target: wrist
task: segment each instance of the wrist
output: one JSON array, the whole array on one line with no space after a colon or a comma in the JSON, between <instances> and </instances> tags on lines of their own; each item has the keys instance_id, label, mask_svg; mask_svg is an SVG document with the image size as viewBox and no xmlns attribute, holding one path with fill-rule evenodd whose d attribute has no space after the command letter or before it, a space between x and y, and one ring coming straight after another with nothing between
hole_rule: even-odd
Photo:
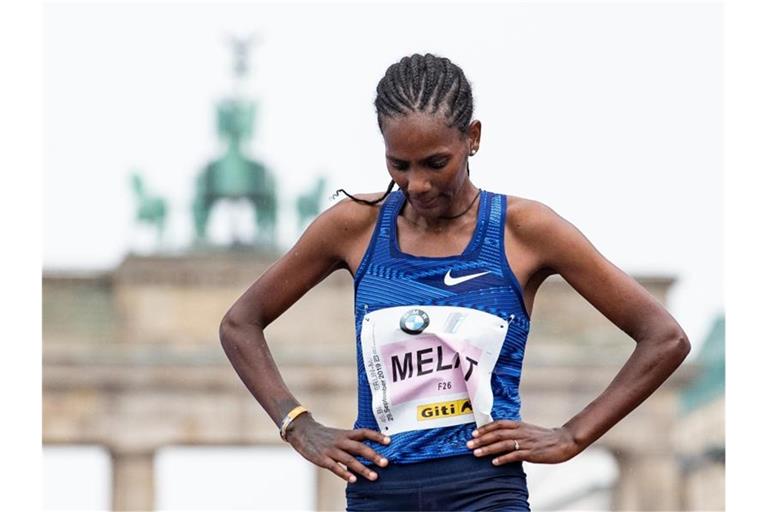
<instances>
[{"instance_id":1,"label":"wrist","mask_svg":"<svg viewBox=\"0 0 768 512\"><path fill-rule=\"evenodd\" d=\"M593 441L588 438L591 436L592 428L589 423L585 421L585 411L582 411L568 421L563 424L561 428L569 434L571 438L579 449L583 450Z\"/></svg>"},{"instance_id":2,"label":"wrist","mask_svg":"<svg viewBox=\"0 0 768 512\"><path fill-rule=\"evenodd\" d=\"M310 412L307 408L301 405L297 405L287 413L280 423L279 428L279 432L280 436L283 440L287 442L286 435L286 429L295 419L301 415Z\"/></svg>"},{"instance_id":3,"label":"wrist","mask_svg":"<svg viewBox=\"0 0 768 512\"><path fill-rule=\"evenodd\" d=\"M312 416L310 412L305 412L294 419L285 429L285 440L290 443L291 442L291 438L301 434L310 424L317 423Z\"/></svg>"},{"instance_id":4,"label":"wrist","mask_svg":"<svg viewBox=\"0 0 768 512\"><path fill-rule=\"evenodd\" d=\"M561 432L562 440L565 446L566 451L570 458L574 456L583 451L585 447L579 442L576 436L572 430L566 425L563 426L556 429Z\"/></svg>"}]
</instances>

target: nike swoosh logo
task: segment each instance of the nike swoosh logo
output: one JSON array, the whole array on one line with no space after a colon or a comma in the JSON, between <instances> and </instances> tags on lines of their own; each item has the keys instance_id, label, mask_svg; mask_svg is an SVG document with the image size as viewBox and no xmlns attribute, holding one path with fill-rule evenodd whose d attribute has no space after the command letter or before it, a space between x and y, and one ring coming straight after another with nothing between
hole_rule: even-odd
<instances>
[{"instance_id":1,"label":"nike swoosh logo","mask_svg":"<svg viewBox=\"0 0 768 512\"><path fill-rule=\"evenodd\" d=\"M444 275L444 282L446 286L454 286L489 273L489 271L457 277L451 277L451 269Z\"/></svg>"}]
</instances>

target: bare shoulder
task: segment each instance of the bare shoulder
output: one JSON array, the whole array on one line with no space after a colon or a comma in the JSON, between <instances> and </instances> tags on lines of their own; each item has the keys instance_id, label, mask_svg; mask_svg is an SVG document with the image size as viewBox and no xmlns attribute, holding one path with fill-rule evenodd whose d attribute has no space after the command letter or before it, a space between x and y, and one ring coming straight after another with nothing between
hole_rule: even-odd
<instances>
[{"instance_id":1,"label":"bare shoulder","mask_svg":"<svg viewBox=\"0 0 768 512\"><path fill-rule=\"evenodd\" d=\"M514 240L519 251L524 251L533 262L533 267L540 269L547 269L551 272L560 272L563 260L572 256L576 246L582 246L587 240L578 229L549 206L540 201L516 196L507 196L506 231L510 239Z\"/></svg>"},{"instance_id":2,"label":"bare shoulder","mask_svg":"<svg viewBox=\"0 0 768 512\"><path fill-rule=\"evenodd\" d=\"M354 201L346 196L321 213L308 229L313 231L312 237L343 260L347 267L354 266L357 259L356 255L361 252L361 247L367 245L375 226L381 206L384 201L371 205ZM383 196L384 192L377 193L365 193L353 194L356 198L366 200L375 201Z\"/></svg>"},{"instance_id":3,"label":"bare shoulder","mask_svg":"<svg viewBox=\"0 0 768 512\"><path fill-rule=\"evenodd\" d=\"M359 231L363 231L375 224L381 205L383 201L370 205L358 202L350 198L346 197L324 212L337 230L348 233L353 234ZM375 201L383 196L384 192L377 193L367 193L353 194L355 198L371 201Z\"/></svg>"},{"instance_id":4,"label":"bare shoulder","mask_svg":"<svg viewBox=\"0 0 768 512\"><path fill-rule=\"evenodd\" d=\"M506 222L507 229L511 230L519 239L531 241L539 238L549 230L555 224L563 220L553 209L540 201L517 196L507 195Z\"/></svg>"},{"instance_id":5,"label":"bare shoulder","mask_svg":"<svg viewBox=\"0 0 768 512\"><path fill-rule=\"evenodd\" d=\"M537 257L541 265L554 270L564 276L573 268L583 268L584 262L589 261L593 265L598 265L598 261L605 259L578 228L547 205L539 201L509 196L507 212L507 229Z\"/></svg>"},{"instance_id":6,"label":"bare shoulder","mask_svg":"<svg viewBox=\"0 0 768 512\"><path fill-rule=\"evenodd\" d=\"M326 227L323 236L325 243L333 245L333 250L353 276L358 267L375 228L381 206L384 201L379 201L371 205L358 202L346 197L326 210L317 220L320 221L320 217L325 217L323 223ZM355 198L370 201L376 201L384 196L384 192L368 193L353 194Z\"/></svg>"}]
</instances>

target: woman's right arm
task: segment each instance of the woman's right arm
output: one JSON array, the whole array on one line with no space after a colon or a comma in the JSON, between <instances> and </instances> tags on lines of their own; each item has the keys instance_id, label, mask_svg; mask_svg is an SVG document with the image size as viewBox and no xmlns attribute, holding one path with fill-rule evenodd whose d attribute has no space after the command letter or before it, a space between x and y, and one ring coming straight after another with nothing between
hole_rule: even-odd
<instances>
[{"instance_id":1,"label":"woman's right arm","mask_svg":"<svg viewBox=\"0 0 768 512\"><path fill-rule=\"evenodd\" d=\"M264 334L264 329L313 287L337 269L347 268L350 252L375 222L377 208L343 200L322 213L310 225L291 249L267 269L233 304L222 319L219 330L222 346L233 367L245 385L278 426L287 413L299 404L285 384L270 353ZM304 413L293 421L287 431L286 438L301 455L315 464L325 468L347 481L356 481L350 470L375 480L375 473L366 469L353 455L360 455L383 467L388 462L361 441L367 439L386 444L387 440L382 433L369 429L345 430L325 427L314 420L310 413Z\"/></svg>"}]
</instances>

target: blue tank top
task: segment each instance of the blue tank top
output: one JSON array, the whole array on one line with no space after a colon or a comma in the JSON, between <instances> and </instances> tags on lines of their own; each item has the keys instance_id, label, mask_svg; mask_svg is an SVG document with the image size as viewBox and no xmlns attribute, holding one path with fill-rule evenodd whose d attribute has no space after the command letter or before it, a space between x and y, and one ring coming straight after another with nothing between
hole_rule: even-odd
<instances>
[{"instance_id":1,"label":"blue tank top","mask_svg":"<svg viewBox=\"0 0 768 512\"><path fill-rule=\"evenodd\" d=\"M399 316L404 311L399 327L406 333L414 333L429 320L424 312L431 308L478 310L476 314L505 324L506 334L501 336L497 359L488 369L493 406L488 405L493 420L504 419L520 420L519 385L525 346L530 326L521 287L509 266L504 249L504 233L506 214L506 196L481 189L477 222L471 241L460 255L441 257L414 256L401 252L397 238L397 218L405 202L404 194L398 190L389 194L381 207L372 237L354 277L356 343L358 379L358 415L354 427L383 431L377 418L387 421L374 399L379 391L378 379L361 341L364 319L379 310L395 311ZM430 428L427 422L418 422L418 428L390 434L391 444L384 445L368 440L363 442L393 463L407 463L471 453L466 444L477 424L472 414L465 414L458 424ZM387 371L390 379L406 378L417 369L419 375L436 369L453 368L449 360L441 361L430 348L406 360L393 357L391 367L383 356L380 371ZM458 401L429 409L419 406L419 411L425 415L455 415L454 405L461 406ZM356 456L363 464L372 464L367 458ZM407 340L416 340L400 332ZM470 372L473 366L461 366ZM441 385L439 379L431 384Z\"/></svg>"}]
</instances>

